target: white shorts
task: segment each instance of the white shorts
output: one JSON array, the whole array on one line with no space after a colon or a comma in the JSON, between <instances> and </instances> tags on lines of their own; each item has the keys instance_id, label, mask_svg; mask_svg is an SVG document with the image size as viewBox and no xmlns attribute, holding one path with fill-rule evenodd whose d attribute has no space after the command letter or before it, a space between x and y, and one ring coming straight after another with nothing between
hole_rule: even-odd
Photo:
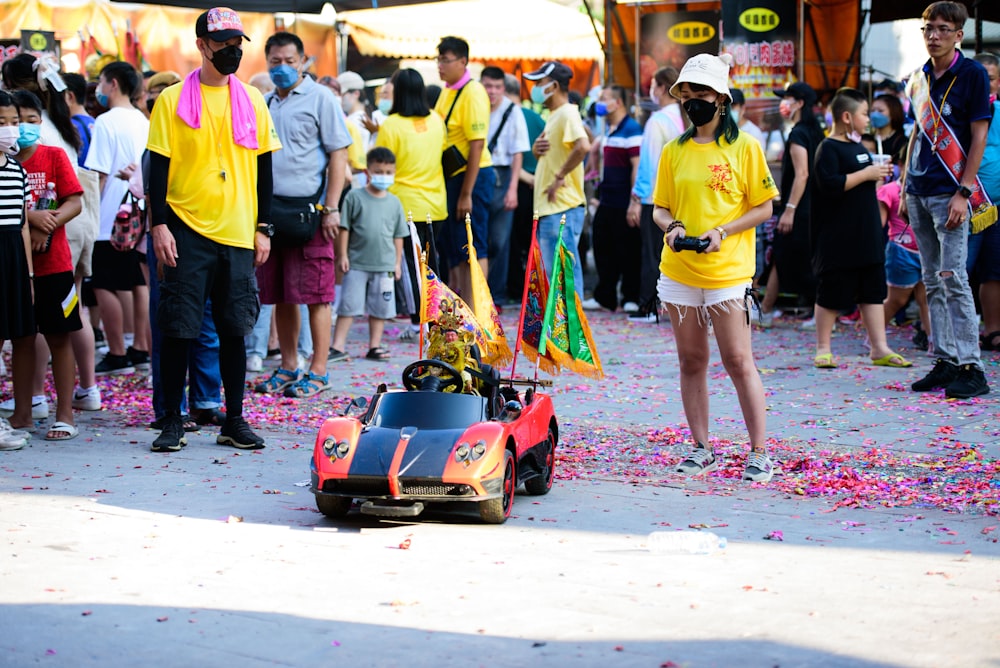
<instances>
[{"instance_id":1,"label":"white shorts","mask_svg":"<svg viewBox=\"0 0 1000 668\"><path fill-rule=\"evenodd\" d=\"M661 303L675 308L681 322L686 316L688 308L696 309L700 323L708 323L712 311L727 312L733 307L749 313L751 282L731 287L712 289L704 289L686 285L660 274L657 284L657 295Z\"/></svg>"},{"instance_id":2,"label":"white shorts","mask_svg":"<svg viewBox=\"0 0 1000 668\"><path fill-rule=\"evenodd\" d=\"M337 312L338 316L359 317L367 313L371 317L387 320L396 317L395 298L395 281L393 272L373 272L351 269L344 276L340 287L341 299Z\"/></svg>"}]
</instances>

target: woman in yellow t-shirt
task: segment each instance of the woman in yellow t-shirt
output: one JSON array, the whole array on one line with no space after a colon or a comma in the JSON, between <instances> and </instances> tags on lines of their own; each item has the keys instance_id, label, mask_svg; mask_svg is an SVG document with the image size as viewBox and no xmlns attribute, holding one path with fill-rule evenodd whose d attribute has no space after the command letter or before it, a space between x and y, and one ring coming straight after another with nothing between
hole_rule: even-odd
<instances>
[{"instance_id":1,"label":"woman in yellow t-shirt","mask_svg":"<svg viewBox=\"0 0 1000 668\"><path fill-rule=\"evenodd\" d=\"M444 124L441 118L428 107L423 79L415 69L397 70L391 79L393 86L393 103L389 115L380 125L375 146L389 148L396 156L396 173L394 183L389 190L400 199L406 212L412 215L418 235L421 250L426 249L433 238L439 238L447 216L447 197L440 156L445 134ZM412 254L407 250L404 254L413 285L417 285L417 268L412 266ZM428 264L437 272L436 252L432 248L428 255ZM419 310L412 319L419 324ZM428 230L428 220L432 221Z\"/></svg>"},{"instance_id":2,"label":"woman in yellow t-shirt","mask_svg":"<svg viewBox=\"0 0 1000 668\"><path fill-rule=\"evenodd\" d=\"M762 483L771 480L773 465L765 450L765 393L751 352L750 287L755 268L755 227L771 216L771 201L778 193L759 143L738 129L730 114L732 100L727 81L732 57L701 54L688 59L670 93L680 99L693 126L662 149L653 196L655 223L665 234L657 292L673 325L680 367L682 403L696 447L682 461L676 471L689 475L705 474L718 466L709 439L709 407L707 377L709 358L709 330L713 327L723 363L735 387L749 435L751 448L742 479Z\"/></svg>"}]
</instances>

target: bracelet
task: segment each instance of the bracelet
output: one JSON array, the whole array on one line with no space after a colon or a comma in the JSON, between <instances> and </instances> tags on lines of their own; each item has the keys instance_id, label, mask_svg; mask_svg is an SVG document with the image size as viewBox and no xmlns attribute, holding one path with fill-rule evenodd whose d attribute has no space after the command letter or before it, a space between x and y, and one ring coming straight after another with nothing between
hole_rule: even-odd
<instances>
[{"instance_id":1,"label":"bracelet","mask_svg":"<svg viewBox=\"0 0 1000 668\"><path fill-rule=\"evenodd\" d=\"M337 213L339 213L339 208L334 208L324 207L323 211L323 215Z\"/></svg>"},{"instance_id":2,"label":"bracelet","mask_svg":"<svg viewBox=\"0 0 1000 668\"><path fill-rule=\"evenodd\" d=\"M793 209L793 210L797 208L796 204L789 203L785 205L786 210L787 209Z\"/></svg>"},{"instance_id":3,"label":"bracelet","mask_svg":"<svg viewBox=\"0 0 1000 668\"><path fill-rule=\"evenodd\" d=\"M686 228L683 222L679 220L673 220L668 226L665 233L668 234L675 229L679 227L686 230Z\"/></svg>"}]
</instances>

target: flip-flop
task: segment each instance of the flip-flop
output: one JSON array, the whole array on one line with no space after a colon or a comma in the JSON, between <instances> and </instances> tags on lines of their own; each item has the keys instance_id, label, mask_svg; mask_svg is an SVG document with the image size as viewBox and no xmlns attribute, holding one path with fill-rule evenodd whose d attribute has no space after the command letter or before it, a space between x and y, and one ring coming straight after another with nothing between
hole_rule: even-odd
<instances>
[{"instance_id":1,"label":"flip-flop","mask_svg":"<svg viewBox=\"0 0 1000 668\"><path fill-rule=\"evenodd\" d=\"M823 354L816 355L814 359L814 368L837 368L838 366L833 360L832 352Z\"/></svg>"},{"instance_id":2,"label":"flip-flop","mask_svg":"<svg viewBox=\"0 0 1000 668\"><path fill-rule=\"evenodd\" d=\"M391 355L390 351L382 347L374 347L376 348L371 348L365 357L369 360L380 361L386 361L390 359Z\"/></svg>"},{"instance_id":3,"label":"flip-flop","mask_svg":"<svg viewBox=\"0 0 1000 668\"><path fill-rule=\"evenodd\" d=\"M72 439L79 435L79 431L77 427L61 421L56 421L49 427L45 436L45 440L50 441L63 441ZM49 436L50 432L55 432L61 435L55 436Z\"/></svg>"},{"instance_id":4,"label":"flip-flop","mask_svg":"<svg viewBox=\"0 0 1000 668\"><path fill-rule=\"evenodd\" d=\"M329 383L328 376L320 376L309 371L296 383L284 389L284 396L294 398L310 398L322 392L332 389L332 385Z\"/></svg>"},{"instance_id":5,"label":"flip-flop","mask_svg":"<svg viewBox=\"0 0 1000 668\"><path fill-rule=\"evenodd\" d=\"M913 364L897 353L892 353L881 358L871 360L874 366L880 366L898 368L907 368L913 366Z\"/></svg>"}]
</instances>

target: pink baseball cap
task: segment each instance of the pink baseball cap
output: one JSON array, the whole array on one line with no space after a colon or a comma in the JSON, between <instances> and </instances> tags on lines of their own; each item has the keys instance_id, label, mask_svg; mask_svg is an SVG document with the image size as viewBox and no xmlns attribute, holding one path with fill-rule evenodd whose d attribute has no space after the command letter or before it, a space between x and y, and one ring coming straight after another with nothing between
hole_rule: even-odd
<instances>
[{"instance_id":1,"label":"pink baseball cap","mask_svg":"<svg viewBox=\"0 0 1000 668\"><path fill-rule=\"evenodd\" d=\"M224 42L236 37L242 37L249 41L250 38L245 35L240 17L234 10L226 7L215 7L201 14L196 21L196 36L200 38L208 38L218 42Z\"/></svg>"}]
</instances>

